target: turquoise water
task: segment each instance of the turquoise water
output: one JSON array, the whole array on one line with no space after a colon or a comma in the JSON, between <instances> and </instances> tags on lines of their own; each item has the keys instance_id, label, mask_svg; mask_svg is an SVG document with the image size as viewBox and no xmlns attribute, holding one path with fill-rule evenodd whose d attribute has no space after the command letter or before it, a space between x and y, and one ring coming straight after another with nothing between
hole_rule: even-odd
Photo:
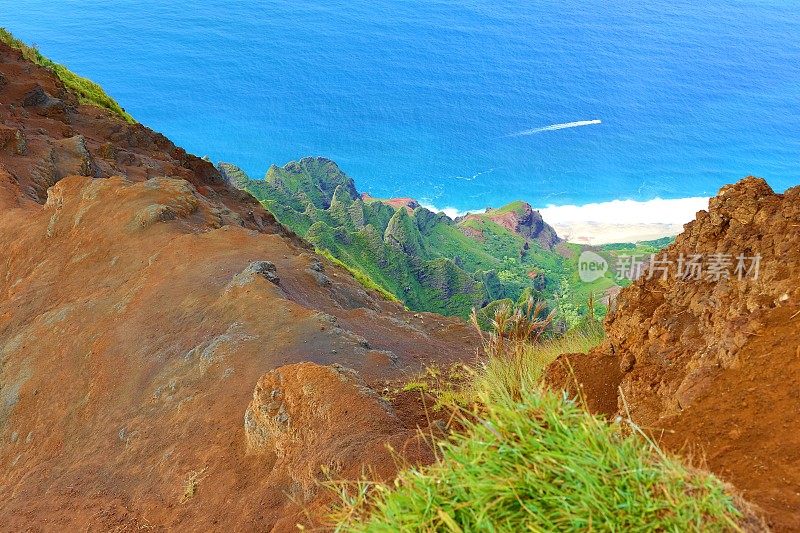
<instances>
[{"instance_id":1,"label":"turquoise water","mask_svg":"<svg viewBox=\"0 0 800 533\"><path fill-rule=\"evenodd\" d=\"M641 200L706 195L747 174L763 175L777 190L800 183L800 11L792 2L720 1L714 3L656 0L561 1L393 0L227 2L208 0L80 1L0 0L0 23L50 57L101 83L133 116L196 154L239 164L253 176L261 176L272 162L280 164L309 154L333 157L361 188L377 196L410 195L441 207L478 208L522 198L536 205L582 203L622 198ZM514 136L519 132L563 123L600 120L586 125Z\"/></svg>"}]
</instances>

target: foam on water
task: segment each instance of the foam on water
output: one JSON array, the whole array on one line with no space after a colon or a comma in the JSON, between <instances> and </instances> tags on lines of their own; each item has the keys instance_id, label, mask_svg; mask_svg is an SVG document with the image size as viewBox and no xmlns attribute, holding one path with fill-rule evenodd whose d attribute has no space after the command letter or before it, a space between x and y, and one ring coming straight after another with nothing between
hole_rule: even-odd
<instances>
[{"instance_id":1,"label":"foam on water","mask_svg":"<svg viewBox=\"0 0 800 533\"><path fill-rule=\"evenodd\" d=\"M545 132L578 127L601 124L601 120L597 119L593 119L591 120L587 120L556 124L533 129L525 130L509 135L511 137L532 135Z\"/></svg>"}]
</instances>

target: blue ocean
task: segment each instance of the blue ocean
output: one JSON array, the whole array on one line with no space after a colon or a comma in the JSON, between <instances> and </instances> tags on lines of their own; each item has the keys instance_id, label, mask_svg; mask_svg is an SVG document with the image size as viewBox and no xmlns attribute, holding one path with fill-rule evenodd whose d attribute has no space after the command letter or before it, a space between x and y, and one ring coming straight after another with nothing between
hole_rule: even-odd
<instances>
[{"instance_id":1,"label":"blue ocean","mask_svg":"<svg viewBox=\"0 0 800 533\"><path fill-rule=\"evenodd\" d=\"M579 0L370 0L326 1L120 0L0 0L0 24L56 61L98 82L136 118L196 154L237 164L258 178L271 166L312 154L330 157L355 179L358 188L375 196L412 196L430 204L466 210L523 199L537 206L588 203L619 198L641 200L713 195L720 186L749 174L764 176L777 191L800 183L800 10L793 1Z\"/></svg>"}]
</instances>

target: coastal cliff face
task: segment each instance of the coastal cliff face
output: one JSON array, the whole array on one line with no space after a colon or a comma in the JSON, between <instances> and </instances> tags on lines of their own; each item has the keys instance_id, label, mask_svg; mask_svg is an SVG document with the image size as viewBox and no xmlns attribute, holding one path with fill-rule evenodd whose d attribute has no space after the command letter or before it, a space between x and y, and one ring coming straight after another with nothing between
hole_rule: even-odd
<instances>
[{"instance_id":1,"label":"coastal cliff face","mask_svg":"<svg viewBox=\"0 0 800 533\"><path fill-rule=\"evenodd\" d=\"M155 527L182 529L290 530L327 497L316 482L323 470L352 474L367 464L389 476L396 465L382 444L389 442L415 460L431 460L426 447L413 439L418 418L408 418L369 389L372 384L418 370L423 363L451 361L474 356L478 340L463 322L426 314L413 315L359 284L348 272L320 257L245 193L234 189L214 166L181 150L163 136L102 109L82 104L50 71L26 61L19 52L0 43L0 344L0 511L5 529L22 530L34 523L65 529L80 525L104 530ZM299 427L303 432L303 453L283 454L294 434ZM274 408L282 413L280 427L264 427L262 415ZM383 416L368 426L350 408ZM315 412L305 412L304 401L314 401Z\"/></svg>"},{"instance_id":2,"label":"coastal cliff face","mask_svg":"<svg viewBox=\"0 0 800 533\"><path fill-rule=\"evenodd\" d=\"M692 450L704 455L710 469L739 488L745 497L763 507L776 530L800 529L800 496L796 489L800 484L800 438L795 426L800 408L800 381L800 186L776 195L762 179L750 177L722 189L710 204L658 258L659 264L654 276L646 275L621 292L606 322L607 341L590 355L570 358L590 407L608 414L628 414L672 451Z\"/></svg>"},{"instance_id":3,"label":"coastal cliff face","mask_svg":"<svg viewBox=\"0 0 800 533\"><path fill-rule=\"evenodd\" d=\"M518 201L498 209L488 208L484 214L475 214L467 215L463 220L467 221L471 219L484 218L496 223L528 240L536 241L545 249L552 250L561 240L554 229L544 221L538 210L534 210L529 203Z\"/></svg>"},{"instance_id":4,"label":"coastal cliff face","mask_svg":"<svg viewBox=\"0 0 800 533\"><path fill-rule=\"evenodd\" d=\"M434 213L410 198L381 199L358 193L353 182L332 160L308 157L281 167L272 166L263 180L251 180L233 164L221 163L219 169L236 186L250 192L284 224L318 248L333 256L368 282L380 287L415 310L468 317L473 308L480 310L501 300L514 304L531 296L554 304L557 298L567 299L574 308L586 307L585 293L566 296L561 287L577 278L577 257L581 251L557 248L562 242L554 231L530 205L521 201L479 214L472 214L453 220L443 213ZM610 274L589 289L601 293L616 283Z\"/></svg>"}]
</instances>

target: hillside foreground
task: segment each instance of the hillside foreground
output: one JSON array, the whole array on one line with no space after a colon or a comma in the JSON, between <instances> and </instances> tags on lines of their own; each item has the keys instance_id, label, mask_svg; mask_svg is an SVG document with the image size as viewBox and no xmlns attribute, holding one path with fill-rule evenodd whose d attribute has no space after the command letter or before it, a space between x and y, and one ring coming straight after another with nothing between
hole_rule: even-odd
<instances>
[{"instance_id":1,"label":"hillside foreground","mask_svg":"<svg viewBox=\"0 0 800 533\"><path fill-rule=\"evenodd\" d=\"M391 481L401 465L435 463L436 452L417 430L440 431L443 424L404 395L384 395L384 382L405 379L427 366L475 360L481 340L463 320L410 312L361 286L349 273L318 255L249 196L233 188L209 162L189 155L162 136L103 109L84 104L47 69L25 60L20 52L0 44L0 248L0 446L0 512L7 530L62 530L79 525L103 529L295 530L296 523L317 523L334 499L321 484L330 476L355 480L368 469L373 476ZM760 507L775 530L800 530L796 423L798 412L798 341L800 188L777 196L762 181L750 178L724 190L667 251L671 255L696 253L761 254L759 278L710 280L643 278L622 291L606 323L607 339L589 355L563 356L547 373L552 388L577 391L567 374L575 373L589 408L608 417L629 416L673 453L707 458L707 467Z\"/></svg>"},{"instance_id":2,"label":"hillside foreground","mask_svg":"<svg viewBox=\"0 0 800 533\"><path fill-rule=\"evenodd\" d=\"M245 194L230 187L210 163L185 153L164 137L101 108L82 104L51 72L24 59L19 51L0 45L0 268L0 530L23 530L35 524L50 531L82 524L106 530L154 526L185 530L222 528L291 530L327 495L314 484L321 463L354 476L367 464L391 473L396 467L382 439L394 442L397 449L415 443L417 418L403 420L387 402L368 393L364 382L400 377L434 360L444 363L475 354L476 336L464 322L428 314L412 314L364 289L347 272L321 258ZM315 433L285 462L248 444L246 414L260 378L284 365L301 362L342 365L360 372L327 370L299 392L345 407L336 420L345 433L324 433L325 426L307 426ZM372 425L359 426L347 409L385 408L386 416Z\"/></svg>"}]
</instances>

